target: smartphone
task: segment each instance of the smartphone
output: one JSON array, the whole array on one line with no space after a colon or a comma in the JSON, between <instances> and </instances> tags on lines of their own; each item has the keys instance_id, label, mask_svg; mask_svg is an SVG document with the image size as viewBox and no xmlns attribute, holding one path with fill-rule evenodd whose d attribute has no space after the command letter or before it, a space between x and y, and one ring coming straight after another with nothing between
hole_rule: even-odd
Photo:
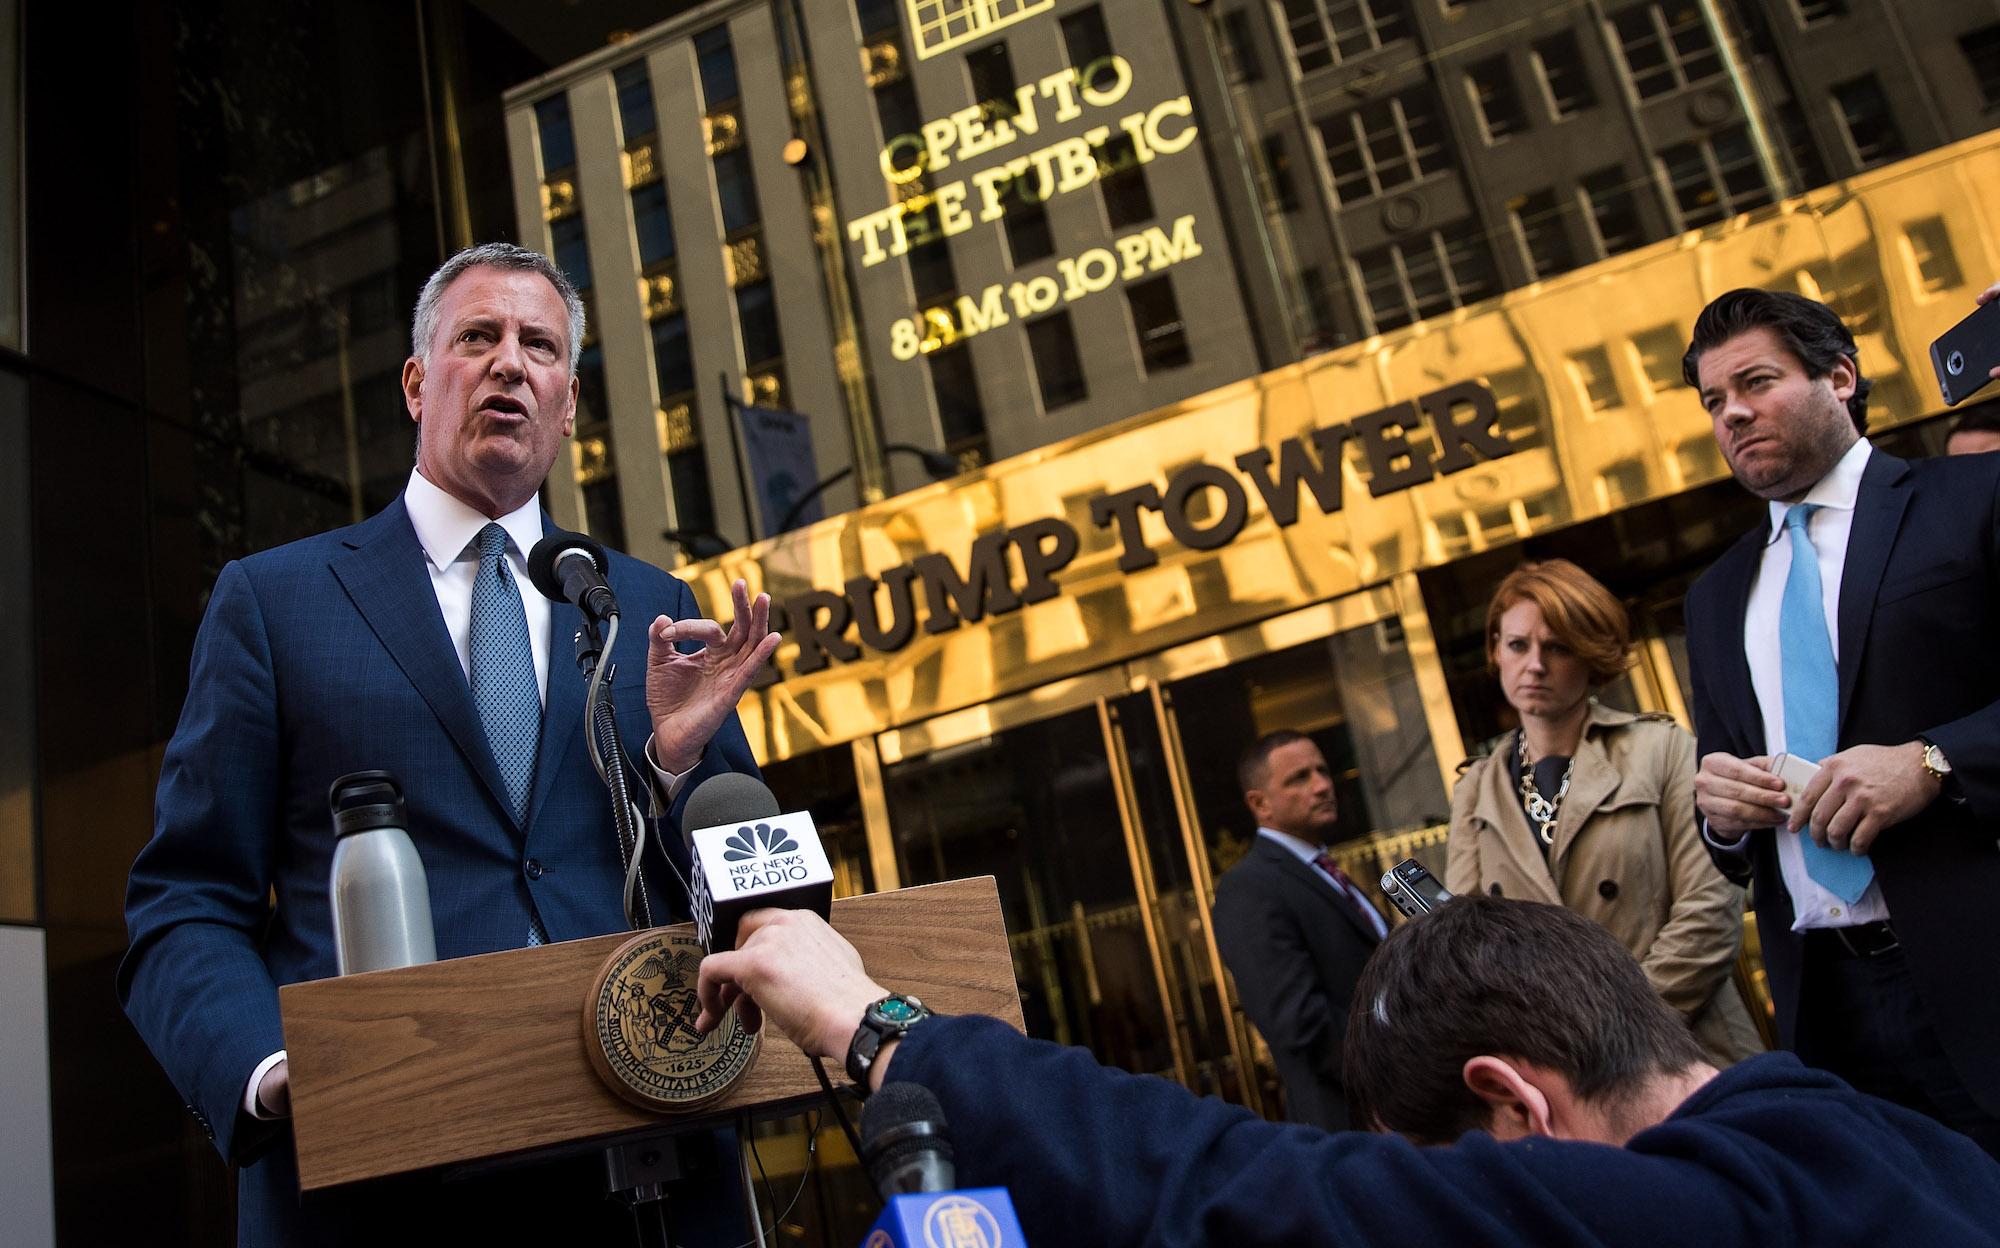
<instances>
[{"instance_id":1,"label":"smartphone","mask_svg":"<svg viewBox=\"0 0 2000 1248\"><path fill-rule=\"evenodd\" d=\"M2000 298L1978 308L1938 338L1930 347L1930 355L1943 397L1948 406L1955 405L1990 383L1989 371L2000 362Z\"/></svg>"},{"instance_id":2,"label":"smartphone","mask_svg":"<svg viewBox=\"0 0 2000 1248\"><path fill-rule=\"evenodd\" d=\"M1404 859L1383 875L1380 886L1393 905L1406 917L1414 917L1431 911L1454 897L1427 869L1414 859Z\"/></svg>"},{"instance_id":3,"label":"smartphone","mask_svg":"<svg viewBox=\"0 0 2000 1248\"><path fill-rule=\"evenodd\" d=\"M1796 803L1819 769L1819 765L1801 757L1782 752L1772 759L1770 770L1784 781L1786 794Z\"/></svg>"}]
</instances>

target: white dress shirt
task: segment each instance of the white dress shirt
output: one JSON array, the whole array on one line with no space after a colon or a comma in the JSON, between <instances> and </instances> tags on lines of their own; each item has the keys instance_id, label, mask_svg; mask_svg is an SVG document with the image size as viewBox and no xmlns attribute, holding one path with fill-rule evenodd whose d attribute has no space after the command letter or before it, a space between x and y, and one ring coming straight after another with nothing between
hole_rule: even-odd
<instances>
[{"instance_id":1,"label":"white dress shirt","mask_svg":"<svg viewBox=\"0 0 2000 1248\"><path fill-rule=\"evenodd\" d=\"M1387 938L1388 925L1379 912L1355 886L1342 884L1317 866L1315 861L1325 849L1293 835L1261 825L1256 832L1287 850L1306 864L1331 887L1345 896L1364 913L1373 924L1378 938Z\"/></svg>"},{"instance_id":2,"label":"white dress shirt","mask_svg":"<svg viewBox=\"0 0 2000 1248\"><path fill-rule=\"evenodd\" d=\"M1743 642L1764 730L1766 753L1773 756L1786 750L1779 627L1783 593L1791 568L1792 546L1783 521L1792 504L1769 502L1770 530L1752 583L1745 616ZM1819 565L1825 618L1836 663L1840 652L1838 605L1843 572L1860 484L1872 449L1862 437L1800 501L1819 506L1806 523ZM1795 909L1794 931L1855 925L1890 917L1877 882L1872 880L1859 900L1851 905L1813 881L1806 870L1799 834L1780 827L1775 831L1779 868Z\"/></svg>"},{"instance_id":3,"label":"white dress shirt","mask_svg":"<svg viewBox=\"0 0 2000 1248\"><path fill-rule=\"evenodd\" d=\"M481 562L475 539L490 521L486 515L444 491L413 468L403 497L409 519L427 558L427 569L443 618L462 669L469 681L469 637L472 596ZM544 536L539 501L533 498L497 521L508 534L507 560L524 607L539 691L546 706L549 665L551 603L529 581L525 554Z\"/></svg>"}]
</instances>

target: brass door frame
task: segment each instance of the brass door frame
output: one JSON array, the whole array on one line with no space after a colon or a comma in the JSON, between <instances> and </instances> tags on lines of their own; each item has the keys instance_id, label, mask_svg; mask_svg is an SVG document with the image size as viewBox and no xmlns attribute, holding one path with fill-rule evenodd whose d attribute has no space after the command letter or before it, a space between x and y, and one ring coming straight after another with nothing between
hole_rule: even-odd
<instances>
[{"instance_id":1,"label":"brass door frame","mask_svg":"<svg viewBox=\"0 0 2000 1248\"><path fill-rule=\"evenodd\" d=\"M1159 683L1148 680L1147 687L1163 743L1163 753L1176 814L1194 882L1196 906L1220 1008L1224 1011L1229 1048L1246 1106L1263 1116L1262 1088L1255 1075L1250 1055L1254 1049L1247 1019L1219 949L1212 916L1214 884L1207 848L1193 800L1193 792L1177 715L1173 711L1170 693Z\"/></svg>"},{"instance_id":2,"label":"brass door frame","mask_svg":"<svg viewBox=\"0 0 2000 1248\"><path fill-rule=\"evenodd\" d=\"M1144 837L1130 761L1117 711L1108 699L1099 698L1097 708L1133 881L1157 988L1168 1025L1170 1046L1179 1081L1191 1090L1197 1088L1185 1002L1179 989L1179 975L1166 956L1160 922L1157 883Z\"/></svg>"}]
</instances>

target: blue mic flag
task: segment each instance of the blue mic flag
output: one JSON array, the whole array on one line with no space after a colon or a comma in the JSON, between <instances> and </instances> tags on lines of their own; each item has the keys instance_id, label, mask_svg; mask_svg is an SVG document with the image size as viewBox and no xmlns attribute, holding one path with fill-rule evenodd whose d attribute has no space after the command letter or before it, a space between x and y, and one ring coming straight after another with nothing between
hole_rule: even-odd
<instances>
[{"instance_id":1,"label":"blue mic flag","mask_svg":"<svg viewBox=\"0 0 2000 1248\"><path fill-rule=\"evenodd\" d=\"M1006 1190L998 1187L891 1196L866 1239L862 1248L1025 1248L1025 1240Z\"/></svg>"}]
</instances>

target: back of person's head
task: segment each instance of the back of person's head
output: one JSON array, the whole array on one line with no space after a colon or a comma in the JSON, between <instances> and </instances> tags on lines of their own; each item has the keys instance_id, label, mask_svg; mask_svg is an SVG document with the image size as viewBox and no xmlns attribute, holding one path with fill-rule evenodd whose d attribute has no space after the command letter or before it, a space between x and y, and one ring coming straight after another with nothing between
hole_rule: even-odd
<instances>
[{"instance_id":1,"label":"back of person's head","mask_svg":"<svg viewBox=\"0 0 2000 1248\"><path fill-rule=\"evenodd\" d=\"M1631 628L1627 609L1603 584L1568 559L1523 563L1504 578L1491 598L1486 618L1487 658L1489 671L1497 671L1497 647L1501 616L1518 604L1527 600L1537 606L1550 633L1586 664L1593 686L1601 686L1615 679L1630 666Z\"/></svg>"},{"instance_id":2,"label":"back of person's head","mask_svg":"<svg viewBox=\"0 0 2000 1248\"><path fill-rule=\"evenodd\" d=\"M1244 751L1238 763L1237 774L1241 791L1247 796L1251 791L1263 788L1268 779L1268 767L1271 754L1278 749L1295 742L1312 740L1305 733L1289 729L1281 729L1266 734L1255 741Z\"/></svg>"},{"instance_id":3,"label":"back of person's head","mask_svg":"<svg viewBox=\"0 0 2000 1248\"><path fill-rule=\"evenodd\" d=\"M1357 982L1344 1050L1345 1077L1355 1123L1373 1124L1423 1143L1445 1143L1489 1124L1490 1105L1466 1086L1462 1073L1470 1058L1490 1056L1533 1064L1563 1076L1578 1097L1613 1111L1642 1095L1653 1078L1687 1071L1704 1057L1685 1023L1657 994L1634 959L1606 929L1559 906L1468 894L1400 926L1379 946Z\"/></svg>"},{"instance_id":4,"label":"back of person's head","mask_svg":"<svg viewBox=\"0 0 2000 1248\"><path fill-rule=\"evenodd\" d=\"M1715 298L1699 313L1683 363L1683 378L1689 386L1700 389L1698 366L1702 354L1743 333L1760 328L1769 329L1779 341L1801 363L1808 378L1826 377L1842 356L1854 367L1856 386L1846 405L1857 432L1865 435L1867 402L1873 383L1861 373L1855 339L1840 317L1825 305L1793 292L1738 288Z\"/></svg>"}]
</instances>

